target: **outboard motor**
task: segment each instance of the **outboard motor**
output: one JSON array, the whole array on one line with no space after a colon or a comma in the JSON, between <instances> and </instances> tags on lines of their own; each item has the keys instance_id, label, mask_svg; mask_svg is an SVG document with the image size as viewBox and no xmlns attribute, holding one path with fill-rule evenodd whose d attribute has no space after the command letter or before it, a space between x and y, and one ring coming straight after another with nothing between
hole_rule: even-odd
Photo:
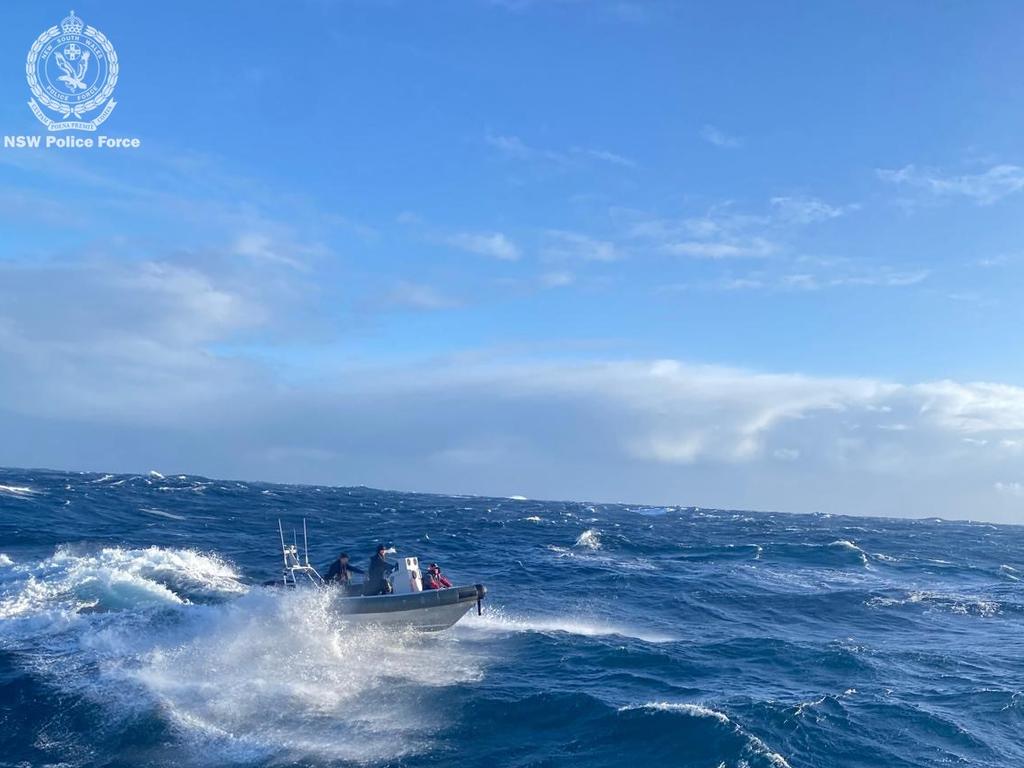
<instances>
[{"instance_id":1,"label":"outboard motor","mask_svg":"<svg viewBox=\"0 0 1024 768\"><path fill-rule=\"evenodd\" d=\"M395 594L406 594L422 591L422 579L417 557L406 557L398 560L398 568L393 577L393 590Z\"/></svg>"}]
</instances>

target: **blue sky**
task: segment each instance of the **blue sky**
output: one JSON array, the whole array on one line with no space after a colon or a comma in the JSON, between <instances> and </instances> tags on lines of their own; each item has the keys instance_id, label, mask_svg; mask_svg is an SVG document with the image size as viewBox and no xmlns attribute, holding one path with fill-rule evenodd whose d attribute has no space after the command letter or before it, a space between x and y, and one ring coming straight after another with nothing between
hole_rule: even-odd
<instances>
[{"instance_id":1,"label":"blue sky","mask_svg":"<svg viewBox=\"0 0 1024 768\"><path fill-rule=\"evenodd\" d=\"M122 63L114 111L101 132L142 138L142 149L123 152L0 150L0 418L0 463L105 470L168 470L275 480L374 485L408 489L780 509L1022 519L1024 483L1024 364L1020 355L1024 120L1024 11L1016 3L645 3L587 1L317 2L288 3L77 3L75 13L110 36ZM23 59L36 35L68 14L64 4L10 4L0 34L0 117L5 135L41 133L28 107Z\"/></svg>"}]
</instances>

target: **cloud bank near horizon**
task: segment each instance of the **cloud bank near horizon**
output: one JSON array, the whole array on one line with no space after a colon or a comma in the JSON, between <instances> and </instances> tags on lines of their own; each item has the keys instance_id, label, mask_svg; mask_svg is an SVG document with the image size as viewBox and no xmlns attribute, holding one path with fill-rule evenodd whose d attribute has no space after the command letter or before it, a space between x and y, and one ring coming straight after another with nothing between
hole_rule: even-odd
<instances>
[{"instance_id":1,"label":"cloud bank near horizon","mask_svg":"<svg viewBox=\"0 0 1024 768\"><path fill-rule=\"evenodd\" d=\"M215 349L241 334L262 327L290 300L287 292L256 295L250 284L197 266L144 262L4 267L0 290L0 408L9 438L0 445L0 464L121 471L162 470L277 481L369 485L410 490L844 513L958 517L1019 522L1023 502L1024 388L995 383L941 380L914 383L770 373L668 360L518 358L481 354L360 366L348 364L290 375L250 355Z\"/></svg>"}]
</instances>

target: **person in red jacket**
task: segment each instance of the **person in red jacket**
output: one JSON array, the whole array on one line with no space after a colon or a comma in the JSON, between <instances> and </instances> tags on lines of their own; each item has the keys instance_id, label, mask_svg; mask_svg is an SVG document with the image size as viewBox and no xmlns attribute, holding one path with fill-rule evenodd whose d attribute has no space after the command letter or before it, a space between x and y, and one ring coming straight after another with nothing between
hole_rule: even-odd
<instances>
[{"instance_id":1,"label":"person in red jacket","mask_svg":"<svg viewBox=\"0 0 1024 768\"><path fill-rule=\"evenodd\" d=\"M423 577L423 589L428 590L435 589L450 588L452 584L441 572L439 565L436 563L430 563L426 572Z\"/></svg>"}]
</instances>

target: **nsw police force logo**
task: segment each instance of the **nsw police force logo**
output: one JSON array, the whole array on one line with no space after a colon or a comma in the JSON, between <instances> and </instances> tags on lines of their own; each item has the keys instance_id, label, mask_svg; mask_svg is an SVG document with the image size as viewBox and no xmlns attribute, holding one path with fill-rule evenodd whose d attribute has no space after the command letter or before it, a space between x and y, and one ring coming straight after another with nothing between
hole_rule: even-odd
<instances>
[{"instance_id":1,"label":"nsw police force logo","mask_svg":"<svg viewBox=\"0 0 1024 768\"><path fill-rule=\"evenodd\" d=\"M109 116L117 103L111 99L118 77L118 62L116 53L110 41L94 27L88 26L72 10L70 15L41 34L32 45L26 61L26 77L33 97L28 104L35 115L50 131L77 130L95 131ZM103 110L90 119L86 116L99 109ZM58 119L51 118L44 109L54 112Z\"/></svg>"}]
</instances>

